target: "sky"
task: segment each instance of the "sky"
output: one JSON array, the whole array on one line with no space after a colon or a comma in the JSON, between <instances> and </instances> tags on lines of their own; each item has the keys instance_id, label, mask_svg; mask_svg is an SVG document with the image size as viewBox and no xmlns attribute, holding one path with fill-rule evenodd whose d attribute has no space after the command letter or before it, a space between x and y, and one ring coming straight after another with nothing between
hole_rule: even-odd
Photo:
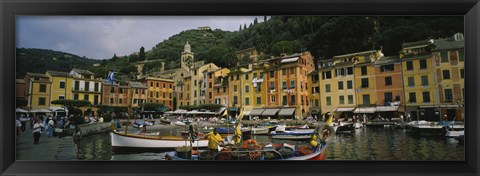
<instances>
[{"instance_id":1,"label":"sky","mask_svg":"<svg viewBox=\"0 0 480 176\"><path fill-rule=\"evenodd\" d=\"M240 25L253 23L255 16L17 16L16 21L16 47L48 49L65 52L89 58L100 59L112 58L115 53L118 56L128 55L134 52L138 52L142 46L148 51L157 44L173 35L185 30L196 29L201 26L210 26L212 30L217 29L221 29L227 31L237 31ZM258 17L259 22L263 21L263 16Z\"/></svg>"}]
</instances>

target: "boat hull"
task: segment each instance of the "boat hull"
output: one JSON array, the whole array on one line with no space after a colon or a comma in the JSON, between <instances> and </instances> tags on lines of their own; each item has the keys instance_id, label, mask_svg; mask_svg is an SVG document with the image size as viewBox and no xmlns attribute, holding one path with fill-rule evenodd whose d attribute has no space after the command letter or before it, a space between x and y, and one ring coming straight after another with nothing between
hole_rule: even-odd
<instances>
[{"instance_id":1,"label":"boat hull","mask_svg":"<svg viewBox=\"0 0 480 176\"><path fill-rule=\"evenodd\" d=\"M190 144L189 140L180 138L170 139L163 139L159 136L151 137L153 136L147 137L142 137L139 135L128 135L121 134L117 132L111 132L111 142L112 148L140 148L149 149L147 148L154 149L173 149L180 146L185 146L185 145L189 146ZM198 148L203 148L208 146L208 140L196 140L192 145L193 147Z\"/></svg>"}]
</instances>

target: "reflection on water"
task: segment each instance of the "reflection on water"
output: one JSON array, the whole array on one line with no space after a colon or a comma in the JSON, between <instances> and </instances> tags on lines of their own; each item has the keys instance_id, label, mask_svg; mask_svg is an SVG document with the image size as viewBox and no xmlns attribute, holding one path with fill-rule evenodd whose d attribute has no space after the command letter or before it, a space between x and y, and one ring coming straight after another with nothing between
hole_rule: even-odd
<instances>
[{"instance_id":1,"label":"reflection on water","mask_svg":"<svg viewBox=\"0 0 480 176\"><path fill-rule=\"evenodd\" d=\"M336 134L332 139L327 149L326 159L329 160L465 160L464 154L465 150L464 145L459 145L455 139L440 137L416 137L401 130L390 128L365 128L361 129L357 129L354 134ZM155 153L151 152L141 153L128 153L116 154L112 152L111 147L110 135L107 133L85 137L79 144L79 160L161 160L165 158L165 153ZM269 136L252 136L260 143L269 143L271 140ZM178 130L163 130L159 132L164 135L178 135ZM274 140L275 143L285 142L292 143L300 143L297 141L280 141Z\"/></svg>"}]
</instances>

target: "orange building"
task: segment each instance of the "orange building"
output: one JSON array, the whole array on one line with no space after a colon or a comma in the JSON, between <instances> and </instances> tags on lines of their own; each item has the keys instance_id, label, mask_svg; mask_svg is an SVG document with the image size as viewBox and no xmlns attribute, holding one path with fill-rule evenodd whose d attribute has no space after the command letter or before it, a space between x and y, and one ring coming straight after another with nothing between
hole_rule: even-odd
<instances>
[{"instance_id":1,"label":"orange building","mask_svg":"<svg viewBox=\"0 0 480 176\"><path fill-rule=\"evenodd\" d=\"M174 81L169 79L158 78L154 77L146 77L141 79L141 83L145 84L148 88L147 95L147 102L150 103L159 103L164 105L170 109L174 108L173 107L173 91Z\"/></svg>"},{"instance_id":2,"label":"orange building","mask_svg":"<svg viewBox=\"0 0 480 176\"><path fill-rule=\"evenodd\" d=\"M127 83L122 83L114 82L112 86L109 81L105 80L102 80L103 91L102 100L102 105L112 106L119 107L129 107L131 104L131 96L129 95L130 89L130 88Z\"/></svg>"},{"instance_id":3,"label":"orange building","mask_svg":"<svg viewBox=\"0 0 480 176\"><path fill-rule=\"evenodd\" d=\"M374 64L376 84L377 101L377 105L376 112L396 112L398 109L398 112L404 112L404 107L403 105L404 101L401 66L401 62L398 56L391 56L387 57L382 57L377 60Z\"/></svg>"}]
</instances>

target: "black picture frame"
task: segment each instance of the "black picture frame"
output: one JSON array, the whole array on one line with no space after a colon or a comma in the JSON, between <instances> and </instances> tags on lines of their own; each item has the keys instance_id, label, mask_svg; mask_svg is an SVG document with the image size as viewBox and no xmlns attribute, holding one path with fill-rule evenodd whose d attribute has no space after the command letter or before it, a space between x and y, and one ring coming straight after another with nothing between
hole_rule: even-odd
<instances>
[{"instance_id":1,"label":"black picture frame","mask_svg":"<svg viewBox=\"0 0 480 176\"><path fill-rule=\"evenodd\" d=\"M103 1L87 0L1 0L0 7L1 14L0 29L1 36L0 59L1 74L0 87L0 134L1 138L0 151L0 172L4 175L244 175L248 174L263 175L379 175L457 175L470 176L479 175L479 143L479 104L478 87L480 76L478 72L480 55L479 53L480 5L478 0L344 0L324 0L320 1L302 0L279 0L275 1L257 0L206 0L202 1L188 0L164 0L160 1L142 0L107 0ZM465 146L466 152L465 161L418 161L414 162L392 161L332 161L310 162L223 162L213 161L197 162L187 161L183 162L169 161L21 161L15 161L14 117L15 102L15 15L465 15L466 64L466 75L465 82L466 92L465 113L466 135Z\"/></svg>"}]
</instances>

